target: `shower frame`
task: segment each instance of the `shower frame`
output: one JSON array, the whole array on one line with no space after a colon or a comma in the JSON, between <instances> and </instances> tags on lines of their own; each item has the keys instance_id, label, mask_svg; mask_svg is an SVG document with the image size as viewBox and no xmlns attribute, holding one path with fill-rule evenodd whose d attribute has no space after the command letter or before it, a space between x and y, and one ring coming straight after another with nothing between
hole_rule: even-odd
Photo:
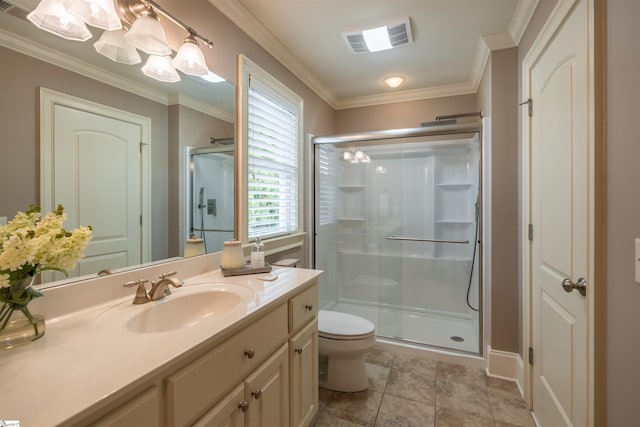
<instances>
[{"instance_id":1,"label":"shower frame","mask_svg":"<svg viewBox=\"0 0 640 427\"><path fill-rule=\"evenodd\" d=\"M318 173L318 160L315 146L324 144L361 143L377 141L394 141L401 144L410 138L448 136L470 134L477 134L479 144L478 187L478 231L476 236L478 248L477 260L479 318L478 319L478 355L484 358L484 329L485 321L484 284L483 277L484 273L483 234L484 230L483 226L484 220L483 210L484 202L483 186L484 176L484 157L483 124L480 113L474 113L470 114L481 118L473 121L456 124L438 124L434 121L428 126L414 128L392 129L331 135L327 136L316 136L311 138L314 173L312 175L312 186L314 195L312 213L313 241L309 253L314 268L316 268L316 241L318 234L318 213L316 207L318 203L317 197L319 193L317 171ZM404 340L385 337L381 337L384 341L389 342L405 343ZM426 348L434 348L456 352L456 350L425 344L420 345ZM412 345L418 344L416 342L408 342ZM459 117L466 117L470 115L464 115Z\"/></svg>"}]
</instances>

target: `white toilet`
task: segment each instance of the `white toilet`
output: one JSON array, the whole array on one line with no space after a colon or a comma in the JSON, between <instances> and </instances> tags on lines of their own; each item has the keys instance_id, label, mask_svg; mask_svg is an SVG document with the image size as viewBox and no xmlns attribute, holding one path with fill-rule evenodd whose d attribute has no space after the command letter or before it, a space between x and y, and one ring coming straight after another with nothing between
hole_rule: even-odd
<instances>
[{"instance_id":1,"label":"white toilet","mask_svg":"<svg viewBox=\"0 0 640 427\"><path fill-rule=\"evenodd\" d=\"M365 319L354 315L338 312L319 310L318 315L318 331L320 375L320 387L335 391L348 392L354 392L366 390L369 386L364 357L367 352L372 349L376 341L375 334L375 324Z\"/></svg>"}]
</instances>

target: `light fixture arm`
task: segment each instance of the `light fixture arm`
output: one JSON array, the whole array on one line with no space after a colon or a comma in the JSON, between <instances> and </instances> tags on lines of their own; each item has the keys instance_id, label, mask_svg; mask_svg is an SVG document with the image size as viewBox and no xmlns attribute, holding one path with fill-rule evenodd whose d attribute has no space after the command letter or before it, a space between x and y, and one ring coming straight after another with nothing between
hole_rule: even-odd
<instances>
[{"instance_id":1,"label":"light fixture arm","mask_svg":"<svg viewBox=\"0 0 640 427\"><path fill-rule=\"evenodd\" d=\"M181 21L153 0L115 0L117 8L122 19L130 25L136 20L139 15L150 8L160 13L192 35L192 36L197 38L210 48L213 48L213 43L201 35L194 29Z\"/></svg>"},{"instance_id":2,"label":"light fixture arm","mask_svg":"<svg viewBox=\"0 0 640 427\"><path fill-rule=\"evenodd\" d=\"M156 10L173 22L177 25L181 27L191 35L196 38L202 41L206 45L210 48L213 48L213 43L206 38L199 34L196 30L189 26L185 24L166 10L162 8L159 4L152 0L142 0L149 4Z\"/></svg>"}]
</instances>

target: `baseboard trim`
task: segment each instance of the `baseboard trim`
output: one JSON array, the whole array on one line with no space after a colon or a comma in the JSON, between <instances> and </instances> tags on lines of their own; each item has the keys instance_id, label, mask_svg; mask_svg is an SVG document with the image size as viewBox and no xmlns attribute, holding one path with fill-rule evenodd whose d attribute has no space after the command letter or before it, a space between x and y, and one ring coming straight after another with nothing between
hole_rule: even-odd
<instances>
[{"instance_id":1,"label":"baseboard trim","mask_svg":"<svg viewBox=\"0 0 640 427\"><path fill-rule=\"evenodd\" d=\"M488 346L488 365L486 370L487 376L515 382L520 390L521 395L524 395L524 363L522 357L517 353L506 352L492 349Z\"/></svg>"}]
</instances>

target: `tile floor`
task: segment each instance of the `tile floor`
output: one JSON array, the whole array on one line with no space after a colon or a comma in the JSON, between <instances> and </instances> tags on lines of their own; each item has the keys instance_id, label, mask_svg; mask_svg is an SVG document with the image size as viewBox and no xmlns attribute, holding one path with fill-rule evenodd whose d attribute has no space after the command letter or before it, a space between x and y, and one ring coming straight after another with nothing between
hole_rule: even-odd
<instances>
[{"instance_id":1,"label":"tile floor","mask_svg":"<svg viewBox=\"0 0 640 427\"><path fill-rule=\"evenodd\" d=\"M484 370L469 368L459 365L379 350L374 350L367 356L367 369L371 386L367 391L356 393L341 393L320 389L320 402L318 415L314 427L403 427L407 426L426 427L459 427L463 426L484 427L535 427L534 423L525 403L521 398L515 383L486 377Z\"/></svg>"}]
</instances>

